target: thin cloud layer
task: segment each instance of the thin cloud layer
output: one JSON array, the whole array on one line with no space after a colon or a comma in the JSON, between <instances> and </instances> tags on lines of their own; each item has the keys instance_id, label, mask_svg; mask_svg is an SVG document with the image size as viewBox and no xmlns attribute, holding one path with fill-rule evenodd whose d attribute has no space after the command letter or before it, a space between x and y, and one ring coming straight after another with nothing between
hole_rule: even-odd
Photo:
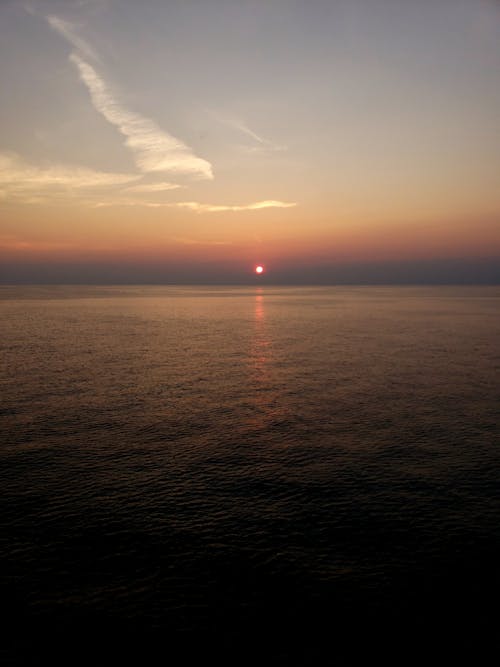
<instances>
[{"instance_id":1,"label":"thin cloud layer","mask_svg":"<svg viewBox=\"0 0 500 667\"><path fill-rule=\"evenodd\" d=\"M272 200L268 200L242 205L220 205L204 204L197 202L159 202L145 201L129 198L119 198L117 199L109 199L106 201L99 201L93 205L97 208L115 206L141 206L151 208L181 208L190 210L199 213L206 213L231 211L235 212L244 211L252 211L270 208L289 208L298 205L294 202L284 202Z\"/></svg>"},{"instance_id":2,"label":"thin cloud layer","mask_svg":"<svg viewBox=\"0 0 500 667\"><path fill-rule=\"evenodd\" d=\"M221 205L203 204L196 202L179 202L173 205L180 208L186 208L199 213L231 211L245 211L258 210L268 208L288 208L298 205L294 202L285 202L273 200L266 200L244 205Z\"/></svg>"},{"instance_id":3,"label":"thin cloud layer","mask_svg":"<svg viewBox=\"0 0 500 667\"><path fill-rule=\"evenodd\" d=\"M146 183L132 186L125 189L127 192L144 193L155 193L168 191L181 188L182 186L178 184L166 182L158 182L154 183Z\"/></svg>"},{"instance_id":4,"label":"thin cloud layer","mask_svg":"<svg viewBox=\"0 0 500 667\"><path fill-rule=\"evenodd\" d=\"M112 173L92 170L87 168L59 165L55 165L45 168L35 166L27 163L18 156L10 153L0 153L0 196L5 199L14 198L24 198L28 201L34 201L33 196L37 197L56 193L78 191L89 189L123 185L138 180L141 176L134 174Z\"/></svg>"},{"instance_id":5,"label":"thin cloud layer","mask_svg":"<svg viewBox=\"0 0 500 667\"><path fill-rule=\"evenodd\" d=\"M157 208L171 207L175 205L171 203L151 201L129 198L117 198L109 197L104 201L95 201L93 202L89 201L88 203L95 208L114 207L116 206L121 207L134 207Z\"/></svg>"},{"instance_id":6,"label":"thin cloud layer","mask_svg":"<svg viewBox=\"0 0 500 667\"><path fill-rule=\"evenodd\" d=\"M209 162L196 156L189 147L179 140L161 129L151 120L121 107L113 97L104 81L97 73L94 68L73 52L69 58L78 68L81 79L87 87L94 107L107 121L113 125L126 137L125 144L133 151L138 168L144 173L155 172L167 172L211 179L213 178L212 167Z\"/></svg>"}]
</instances>

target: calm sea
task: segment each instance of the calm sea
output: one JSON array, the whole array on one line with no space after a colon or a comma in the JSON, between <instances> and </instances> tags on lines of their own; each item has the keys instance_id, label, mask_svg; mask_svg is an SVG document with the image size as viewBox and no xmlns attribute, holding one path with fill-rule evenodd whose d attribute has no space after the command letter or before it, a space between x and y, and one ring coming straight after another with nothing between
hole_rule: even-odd
<instances>
[{"instance_id":1,"label":"calm sea","mask_svg":"<svg viewBox=\"0 0 500 667\"><path fill-rule=\"evenodd\" d=\"M330 287L0 287L0 363L2 607L7 616L0 645L7 663L21 664L188 664L213 658L228 664L356 664L362 652L406 665L417 659L479 654L496 643L500 549L499 471L500 467L500 288Z\"/></svg>"}]
</instances>

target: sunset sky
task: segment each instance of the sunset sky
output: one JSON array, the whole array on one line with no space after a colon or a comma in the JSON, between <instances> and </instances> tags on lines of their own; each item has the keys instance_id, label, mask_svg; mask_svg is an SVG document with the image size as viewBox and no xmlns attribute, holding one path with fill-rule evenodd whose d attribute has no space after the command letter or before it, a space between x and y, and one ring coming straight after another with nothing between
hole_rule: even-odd
<instances>
[{"instance_id":1,"label":"sunset sky","mask_svg":"<svg viewBox=\"0 0 500 667\"><path fill-rule=\"evenodd\" d=\"M254 279L255 264L265 265L264 280L283 282L500 282L500 2L485 0L196 0L1 0L0 13L0 282L242 282Z\"/></svg>"}]
</instances>

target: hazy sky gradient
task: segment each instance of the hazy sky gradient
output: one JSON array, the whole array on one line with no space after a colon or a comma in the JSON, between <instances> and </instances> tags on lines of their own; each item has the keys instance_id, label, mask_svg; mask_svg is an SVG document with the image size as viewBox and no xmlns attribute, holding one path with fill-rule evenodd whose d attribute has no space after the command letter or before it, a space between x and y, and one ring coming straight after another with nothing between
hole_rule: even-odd
<instances>
[{"instance_id":1,"label":"hazy sky gradient","mask_svg":"<svg viewBox=\"0 0 500 667\"><path fill-rule=\"evenodd\" d=\"M4 0L0 5L0 79L3 92L0 119L0 282L240 282L251 278L254 265L262 262L267 268L266 280L288 282L500 282L500 4L493 0L438 0L420 3L403 0L246 0L144 0Z\"/></svg>"}]
</instances>

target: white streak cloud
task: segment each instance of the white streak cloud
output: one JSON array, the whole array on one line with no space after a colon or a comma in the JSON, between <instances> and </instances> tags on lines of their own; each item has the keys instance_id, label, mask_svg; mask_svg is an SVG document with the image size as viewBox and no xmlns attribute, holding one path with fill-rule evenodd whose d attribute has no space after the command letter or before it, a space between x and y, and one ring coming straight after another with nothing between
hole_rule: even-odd
<instances>
[{"instance_id":1,"label":"white streak cloud","mask_svg":"<svg viewBox=\"0 0 500 667\"><path fill-rule=\"evenodd\" d=\"M113 97L104 81L97 73L94 68L73 52L69 58L78 68L81 79L88 88L94 108L110 123L116 127L125 138L125 144L133 151L138 168L144 173L155 172L168 172L210 179L214 178L210 162L196 156L189 147L179 140L161 129L151 120L121 107Z\"/></svg>"},{"instance_id":2,"label":"white streak cloud","mask_svg":"<svg viewBox=\"0 0 500 667\"><path fill-rule=\"evenodd\" d=\"M286 150L286 146L279 145L263 137L254 131L243 121L236 118L218 114L212 114L218 121L241 132L252 139L257 143L257 146L243 146L244 149L249 152L273 152Z\"/></svg>"},{"instance_id":3,"label":"white streak cloud","mask_svg":"<svg viewBox=\"0 0 500 667\"><path fill-rule=\"evenodd\" d=\"M273 143L263 138L253 131L244 123L240 121L233 120L231 124L234 127L252 138L256 141L261 144L269 144Z\"/></svg>"},{"instance_id":4,"label":"white streak cloud","mask_svg":"<svg viewBox=\"0 0 500 667\"><path fill-rule=\"evenodd\" d=\"M181 208L190 210L199 213L225 212L230 211L234 212L259 210L269 208L290 208L298 205L294 202L285 202L273 200L268 200L242 205L222 205L204 204L197 202L156 202L133 199L122 199L118 198L97 202L93 205L97 208L115 206L140 206L150 208Z\"/></svg>"},{"instance_id":5,"label":"white streak cloud","mask_svg":"<svg viewBox=\"0 0 500 667\"><path fill-rule=\"evenodd\" d=\"M104 201L90 202L94 208L115 207L113 206L126 207L132 206L150 208L156 208L173 207L171 203L147 201L129 198L115 198L109 197Z\"/></svg>"},{"instance_id":6,"label":"white streak cloud","mask_svg":"<svg viewBox=\"0 0 500 667\"><path fill-rule=\"evenodd\" d=\"M146 193L152 193L168 191L176 189L183 187L179 184L164 182L158 182L156 183L149 183L141 184L129 187L125 189L127 192Z\"/></svg>"},{"instance_id":7,"label":"white streak cloud","mask_svg":"<svg viewBox=\"0 0 500 667\"><path fill-rule=\"evenodd\" d=\"M259 210L267 208L288 208L298 205L294 202L285 202L274 200L266 200L244 205L220 205L204 204L196 202L179 202L172 205L181 208L186 208L199 213L233 211L244 211Z\"/></svg>"},{"instance_id":8,"label":"white streak cloud","mask_svg":"<svg viewBox=\"0 0 500 667\"><path fill-rule=\"evenodd\" d=\"M48 16L47 20L50 26L67 40L75 48L84 55L89 58L97 61L99 60L96 53L86 41L79 37L75 30L74 26L70 23L56 16Z\"/></svg>"}]
</instances>

